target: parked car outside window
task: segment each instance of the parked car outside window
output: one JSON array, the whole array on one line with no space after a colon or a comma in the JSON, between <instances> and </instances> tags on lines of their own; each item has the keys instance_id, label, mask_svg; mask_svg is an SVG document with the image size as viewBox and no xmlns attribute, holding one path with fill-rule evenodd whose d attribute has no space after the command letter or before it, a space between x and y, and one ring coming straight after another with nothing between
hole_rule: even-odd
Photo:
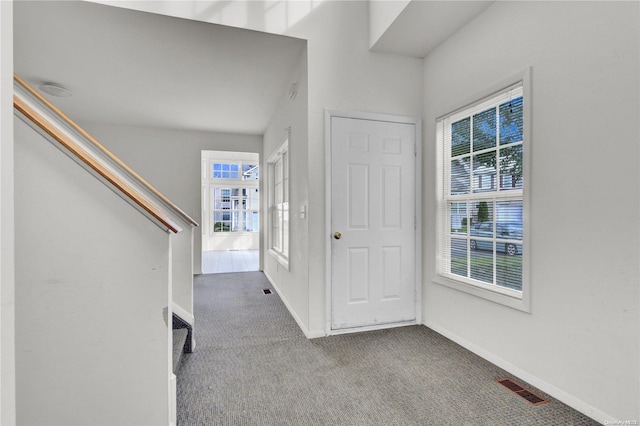
<instances>
[{"instance_id":1,"label":"parked car outside window","mask_svg":"<svg viewBox=\"0 0 640 426\"><path fill-rule=\"evenodd\" d=\"M495 237L496 251L504 253L510 256L521 254L521 245L506 241L500 240L522 240L522 222L496 222L495 229L496 233ZM486 250L493 251L494 237L494 226L493 222L480 222L471 227L470 234L472 236L479 237L484 239L470 239L470 246L472 250Z\"/></svg>"}]
</instances>

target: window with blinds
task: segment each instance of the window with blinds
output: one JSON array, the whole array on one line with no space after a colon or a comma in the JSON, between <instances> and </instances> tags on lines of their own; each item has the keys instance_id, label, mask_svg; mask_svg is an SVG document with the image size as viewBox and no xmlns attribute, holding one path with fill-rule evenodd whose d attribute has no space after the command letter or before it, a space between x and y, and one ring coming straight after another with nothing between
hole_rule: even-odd
<instances>
[{"instance_id":1,"label":"window with blinds","mask_svg":"<svg viewBox=\"0 0 640 426\"><path fill-rule=\"evenodd\" d=\"M437 121L438 171L437 268L439 276L462 284L499 293L516 298L522 298L523 287L524 229L524 186L523 161L526 154L523 143L525 139L524 98L523 84L520 82L469 106L445 116Z\"/></svg>"}]
</instances>

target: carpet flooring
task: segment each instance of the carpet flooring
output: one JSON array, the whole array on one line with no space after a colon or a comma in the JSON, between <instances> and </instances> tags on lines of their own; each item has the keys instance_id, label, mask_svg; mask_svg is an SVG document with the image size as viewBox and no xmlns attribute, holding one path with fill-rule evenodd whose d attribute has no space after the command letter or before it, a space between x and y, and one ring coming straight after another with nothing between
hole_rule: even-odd
<instances>
[{"instance_id":1,"label":"carpet flooring","mask_svg":"<svg viewBox=\"0 0 640 426\"><path fill-rule=\"evenodd\" d=\"M548 396L424 326L414 326L307 340L275 292L266 296L261 289L272 287L261 272L242 273L196 276L194 287L195 332L196 346L194 353L183 355L177 381L178 425L535 425L594 425L599 424L552 398L548 404L534 406L493 381L508 376L543 397Z\"/></svg>"}]
</instances>

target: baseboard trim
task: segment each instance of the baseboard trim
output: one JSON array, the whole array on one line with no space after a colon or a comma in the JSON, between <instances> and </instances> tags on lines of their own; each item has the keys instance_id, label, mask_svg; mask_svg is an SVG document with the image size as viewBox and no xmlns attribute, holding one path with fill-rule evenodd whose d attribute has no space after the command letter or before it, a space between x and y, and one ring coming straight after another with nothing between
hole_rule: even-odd
<instances>
[{"instance_id":1,"label":"baseboard trim","mask_svg":"<svg viewBox=\"0 0 640 426\"><path fill-rule=\"evenodd\" d=\"M308 331L306 335L308 339L313 339L325 337L328 335L323 331Z\"/></svg>"},{"instance_id":2,"label":"baseboard trim","mask_svg":"<svg viewBox=\"0 0 640 426\"><path fill-rule=\"evenodd\" d=\"M295 312L292 307L275 282L265 270L263 272L270 283L275 290L287 309L294 319L301 330L305 334L305 338L310 339L323 336L317 336L316 333L310 333L309 331L302 321Z\"/></svg>"},{"instance_id":3,"label":"baseboard trim","mask_svg":"<svg viewBox=\"0 0 640 426\"><path fill-rule=\"evenodd\" d=\"M471 342L451 332L439 324L425 320L424 325L441 335L465 348L484 359L512 374L518 378L532 385L572 408L593 419L603 424L615 424L620 421L611 416L603 412L549 383L535 376Z\"/></svg>"},{"instance_id":4,"label":"baseboard trim","mask_svg":"<svg viewBox=\"0 0 640 426\"><path fill-rule=\"evenodd\" d=\"M175 374L171 374L170 379L170 405L169 426L173 426L177 424L177 378Z\"/></svg>"},{"instance_id":5,"label":"baseboard trim","mask_svg":"<svg viewBox=\"0 0 640 426\"><path fill-rule=\"evenodd\" d=\"M193 315L179 305L174 302L172 302L172 312L179 316L179 317L190 325L193 326L195 322L194 317Z\"/></svg>"}]
</instances>

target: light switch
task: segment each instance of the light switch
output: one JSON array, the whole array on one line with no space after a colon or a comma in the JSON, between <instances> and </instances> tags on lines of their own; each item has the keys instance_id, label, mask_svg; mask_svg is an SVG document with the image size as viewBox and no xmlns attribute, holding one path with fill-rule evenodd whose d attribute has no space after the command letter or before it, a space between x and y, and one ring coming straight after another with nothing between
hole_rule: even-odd
<instances>
[{"instance_id":1,"label":"light switch","mask_svg":"<svg viewBox=\"0 0 640 426\"><path fill-rule=\"evenodd\" d=\"M300 205L299 214L299 218L302 219L306 219L306 205L302 204L304 205Z\"/></svg>"}]
</instances>

